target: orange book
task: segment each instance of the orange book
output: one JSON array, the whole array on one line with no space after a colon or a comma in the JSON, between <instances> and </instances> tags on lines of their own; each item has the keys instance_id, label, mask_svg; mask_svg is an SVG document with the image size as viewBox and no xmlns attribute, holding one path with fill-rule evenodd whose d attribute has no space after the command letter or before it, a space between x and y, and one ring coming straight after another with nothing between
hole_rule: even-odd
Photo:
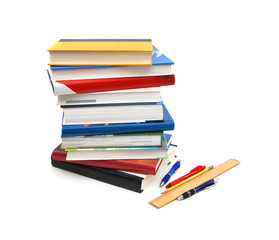
<instances>
[{"instance_id":1,"label":"orange book","mask_svg":"<svg viewBox=\"0 0 279 240\"><path fill-rule=\"evenodd\" d=\"M50 61L49 65L89 65L103 66L126 65L152 65L152 54L153 48L151 39L61 39L61 40L48 49L50 56Z\"/></svg>"}]
</instances>

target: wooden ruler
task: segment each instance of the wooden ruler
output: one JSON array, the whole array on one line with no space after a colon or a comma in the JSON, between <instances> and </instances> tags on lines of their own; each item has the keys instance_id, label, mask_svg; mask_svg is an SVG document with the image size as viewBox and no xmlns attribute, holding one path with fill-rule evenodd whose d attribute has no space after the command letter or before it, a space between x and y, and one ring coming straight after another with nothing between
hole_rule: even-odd
<instances>
[{"instance_id":1,"label":"wooden ruler","mask_svg":"<svg viewBox=\"0 0 279 240\"><path fill-rule=\"evenodd\" d=\"M157 208L160 208L175 200L182 194L214 178L231 169L239 164L240 162L234 159L231 159L227 161L208 171L195 178L168 192L153 200L148 203Z\"/></svg>"}]
</instances>

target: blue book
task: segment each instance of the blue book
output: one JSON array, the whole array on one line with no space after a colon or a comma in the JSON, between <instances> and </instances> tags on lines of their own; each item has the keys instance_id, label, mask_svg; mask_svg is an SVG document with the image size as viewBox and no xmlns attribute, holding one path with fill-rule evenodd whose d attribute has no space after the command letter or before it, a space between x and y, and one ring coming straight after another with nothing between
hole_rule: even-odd
<instances>
[{"instance_id":1,"label":"blue book","mask_svg":"<svg viewBox=\"0 0 279 240\"><path fill-rule=\"evenodd\" d=\"M165 131L170 130L174 130L174 122L171 116L165 106L163 104L163 108L164 120L162 121L157 121L138 123L119 124L99 125L80 125L82 124L76 125L62 125L62 137L74 136L97 135L110 134L125 133L148 132Z\"/></svg>"},{"instance_id":2,"label":"blue book","mask_svg":"<svg viewBox=\"0 0 279 240\"><path fill-rule=\"evenodd\" d=\"M175 63L167 57L162 53L154 46L153 45L152 61L152 65L171 65ZM70 69L74 69L91 68L98 68L111 67L109 66L51 66L50 69L53 70Z\"/></svg>"}]
</instances>

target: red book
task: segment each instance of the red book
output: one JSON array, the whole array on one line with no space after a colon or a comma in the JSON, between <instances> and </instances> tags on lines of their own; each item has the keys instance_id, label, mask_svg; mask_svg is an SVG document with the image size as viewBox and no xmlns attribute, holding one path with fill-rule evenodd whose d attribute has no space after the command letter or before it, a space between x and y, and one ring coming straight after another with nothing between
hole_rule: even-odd
<instances>
[{"instance_id":1,"label":"red book","mask_svg":"<svg viewBox=\"0 0 279 240\"><path fill-rule=\"evenodd\" d=\"M92 92L96 92L109 91L130 89L139 88L157 87L161 86L174 85L175 83L175 79L174 75L165 75L163 76L157 76L137 77L115 78L92 79L72 80L62 80L52 81L55 95L75 94Z\"/></svg>"},{"instance_id":2,"label":"red book","mask_svg":"<svg viewBox=\"0 0 279 240\"><path fill-rule=\"evenodd\" d=\"M67 152L63 149L61 149L61 144L55 148L52 153L51 158L54 160L58 161L69 162L84 165L94 166L98 167L115 169L125 171L139 173L149 175L155 175L162 161L162 159L132 159L126 160L128 159L122 160L88 160L70 161L66 160Z\"/></svg>"}]
</instances>

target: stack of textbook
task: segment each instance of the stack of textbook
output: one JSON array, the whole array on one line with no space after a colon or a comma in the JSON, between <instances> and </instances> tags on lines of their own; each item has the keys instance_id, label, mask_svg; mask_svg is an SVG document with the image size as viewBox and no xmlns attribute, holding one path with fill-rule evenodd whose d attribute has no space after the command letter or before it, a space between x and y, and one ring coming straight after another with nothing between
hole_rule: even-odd
<instances>
[{"instance_id":1,"label":"stack of textbook","mask_svg":"<svg viewBox=\"0 0 279 240\"><path fill-rule=\"evenodd\" d=\"M174 129L174 122L161 98L161 86L174 85L174 75L171 70L173 62L153 46L151 39L62 39L49 49L50 57L50 71L48 71L54 93L58 98L57 104L62 108L63 112L61 143L53 152L51 157L53 166L89 177L118 186L138 192L142 191L148 183L155 179L155 177L168 171L175 158L175 151L171 144L171 135L164 132Z\"/></svg>"}]
</instances>

